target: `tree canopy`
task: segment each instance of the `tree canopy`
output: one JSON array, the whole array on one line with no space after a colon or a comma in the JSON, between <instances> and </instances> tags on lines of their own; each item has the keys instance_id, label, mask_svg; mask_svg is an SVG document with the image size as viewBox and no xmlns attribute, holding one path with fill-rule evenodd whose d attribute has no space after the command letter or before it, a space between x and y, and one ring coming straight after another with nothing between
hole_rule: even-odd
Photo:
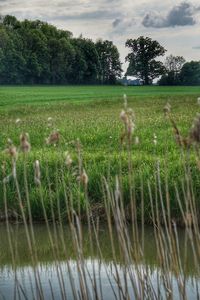
<instances>
[{"instance_id":1,"label":"tree canopy","mask_svg":"<svg viewBox=\"0 0 200 300\"><path fill-rule=\"evenodd\" d=\"M192 61L184 64L181 70L180 75L180 80L183 85L200 85L200 61Z\"/></svg>"},{"instance_id":2,"label":"tree canopy","mask_svg":"<svg viewBox=\"0 0 200 300\"><path fill-rule=\"evenodd\" d=\"M158 57L164 55L166 51L165 48L160 45L156 40L152 40L151 38L147 37L140 36L139 38L135 39L128 39L126 43L126 47L127 47L132 51L127 55L126 60L129 64L126 75L135 76L143 81L143 84L151 84L153 80L163 74L165 69L163 63L154 59Z\"/></svg>"},{"instance_id":3,"label":"tree canopy","mask_svg":"<svg viewBox=\"0 0 200 300\"><path fill-rule=\"evenodd\" d=\"M95 44L92 40L81 37L77 38L73 38L72 33L65 30L60 30L49 24L38 20L34 21L27 20L19 21L13 16L8 15L0 19L0 83L7 84L75 84L116 83L117 79L121 77L121 64L118 50L111 41L99 41Z\"/></svg>"},{"instance_id":4,"label":"tree canopy","mask_svg":"<svg viewBox=\"0 0 200 300\"><path fill-rule=\"evenodd\" d=\"M185 60L182 56L176 56L171 55L167 56L164 64L165 68L165 73L164 73L159 81L159 84L162 85L176 85L181 84L180 77L180 73L183 66L186 61Z\"/></svg>"}]
</instances>

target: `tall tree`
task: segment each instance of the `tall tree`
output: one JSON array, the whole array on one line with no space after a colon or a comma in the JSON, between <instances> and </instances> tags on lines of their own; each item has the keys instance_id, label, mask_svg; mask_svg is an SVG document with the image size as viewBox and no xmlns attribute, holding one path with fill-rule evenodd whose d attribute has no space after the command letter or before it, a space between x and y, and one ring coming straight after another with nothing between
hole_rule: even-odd
<instances>
[{"instance_id":1,"label":"tall tree","mask_svg":"<svg viewBox=\"0 0 200 300\"><path fill-rule=\"evenodd\" d=\"M99 81L102 83L111 84L116 83L117 79L121 77L122 69L121 67L122 65L120 61L120 56L117 48L113 43L112 41L108 41L98 40L96 43L96 48L98 53L100 65L99 74Z\"/></svg>"},{"instance_id":2,"label":"tall tree","mask_svg":"<svg viewBox=\"0 0 200 300\"><path fill-rule=\"evenodd\" d=\"M126 43L126 47L127 47L132 51L127 55L126 60L129 64L126 74L127 75L135 76L143 81L143 84L147 85L151 84L153 80L163 74L165 69L163 63L154 59L158 57L164 55L166 51L165 48L160 45L156 40L152 40L151 38L141 36L137 39L128 39Z\"/></svg>"},{"instance_id":3,"label":"tall tree","mask_svg":"<svg viewBox=\"0 0 200 300\"><path fill-rule=\"evenodd\" d=\"M175 56L171 55L167 57L164 64L165 66L165 72L159 81L159 84L162 85L176 85L180 84L180 74L182 67L186 61L185 60L182 56Z\"/></svg>"},{"instance_id":4,"label":"tall tree","mask_svg":"<svg viewBox=\"0 0 200 300\"><path fill-rule=\"evenodd\" d=\"M200 85L200 61L192 61L184 64L181 70L180 75L180 79L182 84L185 85Z\"/></svg>"},{"instance_id":5,"label":"tall tree","mask_svg":"<svg viewBox=\"0 0 200 300\"><path fill-rule=\"evenodd\" d=\"M74 47L76 50L76 57L73 65L73 69L76 71L72 75L73 80L77 83L83 83L90 84L97 83L99 67L99 59L97 51L94 42L90 39L86 39L81 36L82 37L76 38L78 39L73 39L72 43Z\"/></svg>"}]
</instances>

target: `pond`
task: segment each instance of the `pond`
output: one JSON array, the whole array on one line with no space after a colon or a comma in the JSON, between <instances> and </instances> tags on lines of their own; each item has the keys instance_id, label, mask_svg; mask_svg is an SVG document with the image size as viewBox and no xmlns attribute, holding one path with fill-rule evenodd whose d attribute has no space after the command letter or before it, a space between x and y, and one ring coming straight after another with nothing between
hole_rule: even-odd
<instances>
[{"instance_id":1,"label":"pond","mask_svg":"<svg viewBox=\"0 0 200 300\"><path fill-rule=\"evenodd\" d=\"M169 267L163 266L160 262L153 230L151 227L145 227L143 232L140 228L138 232L140 241L143 233L144 247L144 254L140 257L133 253L131 261L122 254L122 250L119 246L119 232L112 230L112 242L107 226L99 226L97 242L91 243L91 237L87 225L81 228L82 235L75 245L75 233L67 224L61 228L57 225L49 225L49 229L43 224L38 224L33 226L34 238L34 244L31 238L31 227L27 228L29 236L24 225L9 225L9 235L6 225L0 224L0 299L98 299L136 299L142 295L144 299L165 299L167 295L177 299L182 293L189 299L197 299L200 286L198 269L194 263L192 247L185 245L185 230L178 230L180 255L180 260L184 266L184 272ZM187 251L187 260L185 257Z\"/></svg>"}]
</instances>

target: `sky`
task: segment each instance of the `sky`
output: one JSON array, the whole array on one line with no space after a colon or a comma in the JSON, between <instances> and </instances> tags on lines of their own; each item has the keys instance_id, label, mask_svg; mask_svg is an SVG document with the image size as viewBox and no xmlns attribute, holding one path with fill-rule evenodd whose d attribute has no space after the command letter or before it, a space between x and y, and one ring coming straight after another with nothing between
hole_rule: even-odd
<instances>
[{"instance_id":1,"label":"sky","mask_svg":"<svg viewBox=\"0 0 200 300\"><path fill-rule=\"evenodd\" d=\"M92 38L94 41L100 38L112 40L119 50L122 62L124 61L129 49L125 48L125 43L128 38L136 38L141 35L150 37L159 41L159 43L168 50L166 55L182 55L187 61L194 60L200 60L200 0L185 1L173 0L110 0L0 0L0 15L8 14L13 15L21 20L25 18L32 19L38 19L49 22L59 28L71 31L76 38L81 34L85 37ZM123 68L126 69L126 63Z\"/></svg>"}]
</instances>

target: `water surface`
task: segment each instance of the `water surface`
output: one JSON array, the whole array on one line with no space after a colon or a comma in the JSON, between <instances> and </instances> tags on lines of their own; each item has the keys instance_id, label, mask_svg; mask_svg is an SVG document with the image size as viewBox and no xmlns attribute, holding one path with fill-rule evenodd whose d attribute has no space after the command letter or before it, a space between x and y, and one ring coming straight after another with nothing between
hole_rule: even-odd
<instances>
[{"instance_id":1,"label":"water surface","mask_svg":"<svg viewBox=\"0 0 200 300\"><path fill-rule=\"evenodd\" d=\"M101 252L94 241L93 248L91 248L90 243L90 236L87 226L83 227L82 231L83 241L81 253L77 253L74 247L71 231L69 226L63 226L63 235L61 235L59 226L50 226L50 232L52 240L50 240L48 231L45 225L34 225L35 243L35 249L34 254L37 258L36 261L32 258L27 240L26 232L23 225L14 225L10 226L10 240L9 240L6 227L5 225L0 225L0 299L72 299L86 296L91 299L96 299L98 294L99 299L119 299L123 296L118 293L119 281L125 297L135 298L134 287L139 289L140 285L138 278L138 273L145 284L145 289L148 296L151 292L153 300L153 291L165 295L166 291L165 284L166 279L170 279L174 298L179 298L180 283L184 276L187 297L190 299L196 299L198 294L199 282L198 271L194 263L192 249L188 245L187 250L187 257L183 274L178 274L172 269L165 278L162 267L159 263L153 229L146 226L144 233L144 257L136 261L132 260L129 264L125 265L123 257L120 252L120 248L118 244L118 233L113 229L113 236L115 256L113 254L108 228L102 225L98 233L98 239ZM180 230L178 233L179 237L180 253L181 260L183 260L185 253L185 232ZM138 231L141 239L142 232ZM86 280L82 282L83 277Z\"/></svg>"}]
</instances>

